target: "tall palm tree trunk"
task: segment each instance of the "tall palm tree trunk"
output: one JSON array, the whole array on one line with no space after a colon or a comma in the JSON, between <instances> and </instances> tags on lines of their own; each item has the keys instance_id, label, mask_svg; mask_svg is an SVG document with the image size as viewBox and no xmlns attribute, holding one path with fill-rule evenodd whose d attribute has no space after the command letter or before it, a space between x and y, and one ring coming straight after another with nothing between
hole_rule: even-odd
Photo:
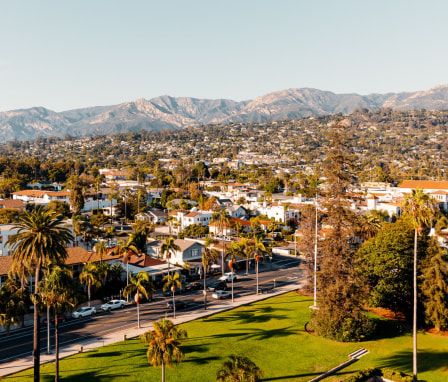
<instances>
[{"instance_id":1,"label":"tall palm tree trunk","mask_svg":"<svg viewBox=\"0 0 448 382\"><path fill-rule=\"evenodd\" d=\"M58 316L58 312L56 308L55 311L55 359L55 382L58 382L59 378L59 341Z\"/></svg>"},{"instance_id":2,"label":"tall palm tree trunk","mask_svg":"<svg viewBox=\"0 0 448 382\"><path fill-rule=\"evenodd\" d=\"M413 382L417 382L417 250L418 232L415 228L414 247L414 256L413 279Z\"/></svg>"},{"instance_id":3,"label":"tall palm tree trunk","mask_svg":"<svg viewBox=\"0 0 448 382\"><path fill-rule=\"evenodd\" d=\"M207 308L207 301L206 284L206 269L204 269L204 292L203 290L204 298L204 310L208 309Z\"/></svg>"},{"instance_id":4,"label":"tall palm tree trunk","mask_svg":"<svg viewBox=\"0 0 448 382\"><path fill-rule=\"evenodd\" d=\"M126 286L130 285L129 284L129 258L128 261L126 263L126 280L127 278ZM129 293L126 297L127 302L129 302Z\"/></svg>"},{"instance_id":5,"label":"tall palm tree trunk","mask_svg":"<svg viewBox=\"0 0 448 382\"><path fill-rule=\"evenodd\" d=\"M259 263L260 262L256 261L256 289L257 287L256 292L257 296L259 293L259 285L258 287L259 283L258 272L258 267Z\"/></svg>"},{"instance_id":6,"label":"tall palm tree trunk","mask_svg":"<svg viewBox=\"0 0 448 382\"><path fill-rule=\"evenodd\" d=\"M91 279L89 279L88 284L88 305L90 308L91 304Z\"/></svg>"},{"instance_id":7,"label":"tall palm tree trunk","mask_svg":"<svg viewBox=\"0 0 448 382\"><path fill-rule=\"evenodd\" d=\"M37 302L34 305L34 318L33 341L33 351L34 373L34 382L40 382L40 333L39 316ZM38 295L38 287L40 271L40 268L37 264L35 272L35 294Z\"/></svg>"},{"instance_id":8,"label":"tall palm tree trunk","mask_svg":"<svg viewBox=\"0 0 448 382\"><path fill-rule=\"evenodd\" d=\"M138 324L138 328L140 328L140 304L141 303L137 302L137 310Z\"/></svg>"},{"instance_id":9,"label":"tall palm tree trunk","mask_svg":"<svg viewBox=\"0 0 448 382\"><path fill-rule=\"evenodd\" d=\"M51 306L47 305L47 354L51 354L50 347L50 307Z\"/></svg>"},{"instance_id":10,"label":"tall palm tree trunk","mask_svg":"<svg viewBox=\"0 0 448 382\"><path fill-rule=\"evenodd\" d=\"M224 276L225 271L224 266L225 268L224 261L225 255L225 251L224 240L222 240L222 246L223 246L221 254L222 258L222 276ZM224 236L223 232L222 235Z\"/></svg>"},{"instance_id":11,"label":"tall palm tree trunk","mask_svg":"<svg viewBox=\"0 0 448 382\"><path fill-rule=\"evenodd\" d=\"M173 295L173 317L175 320L176 316L176 311L175 300L174 296L175 296L174 288L172 293Z\"/></svg>"}]
</instances>

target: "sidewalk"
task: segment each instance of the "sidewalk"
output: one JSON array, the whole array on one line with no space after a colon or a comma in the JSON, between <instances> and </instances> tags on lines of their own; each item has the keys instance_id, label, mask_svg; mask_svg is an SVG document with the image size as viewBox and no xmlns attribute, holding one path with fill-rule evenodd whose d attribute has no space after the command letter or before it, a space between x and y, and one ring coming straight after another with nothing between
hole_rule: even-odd
<instances>
[{"instance_id":1,"label":"sidewalk","mask_svg":"<svg viewBox=\"0 0 448 382\"><path fill-rule=\"evenodd\" d=\"M198 310L186 313L179 316L175 319L169 318L174 324L180 324L228 310L257 301L264 300L300 288L301 284L295 283L278 287L273 291L269 293L239 297L232 304L231 300L219 300L219 304L209 305L207 310ZM60 359L79 353L81 351L85 352L90 350L140 336L148 330L153 328L151 323L147 323L143 322L141 328L128 329L104 336L102 338L88 341L80 341L64 347L60 349L59 354ZM31 356L9 363L0 365L0 378L33 367L33 360ZM54 362L54 354L47 355L42 351L40 359L42 364L50 362Z\"/></svg>"}]
</instances>

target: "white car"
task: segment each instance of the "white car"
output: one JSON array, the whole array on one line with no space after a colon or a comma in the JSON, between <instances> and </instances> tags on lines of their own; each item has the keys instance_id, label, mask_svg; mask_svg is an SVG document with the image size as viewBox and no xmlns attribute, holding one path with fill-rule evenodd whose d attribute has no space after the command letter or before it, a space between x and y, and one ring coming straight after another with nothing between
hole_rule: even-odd
<instances>
[{"instance_id":1,"label":"white car","mask_svg":"<svg viewBox=\"0 0 448 382\"><path fill-rule=\"evenodd\" d=\"M226 272L223 276L219 277L219 279L220 281L231 282L233 278L234 281L237 280L237 275L235 273L229 272L227 274Z\"/></svg>"},{"instance_id":2,"label":"white car","mask_svg":"<svg viewBox=\"0 0 448 382\"><path fill-rule=\"evenodd\" d=\"M212 294L212 296L213 298L218 299L228 298L231 297L231 293L230 291L218 290Z\"/></svg>"},{"instance_id":3,"label":"white car","mask_svg":"<svg viewBox=\"0 0 448 382\"><path fill-rule=\"evenodd\" d=\"M110 311L116 309L124 308L126 305L126 301L122 300L112 300L102 305L101 304L101 309L105 310L106 311Z\"/></svg>"},{"instance_id":4,"label":"white car","mask_svg":"<svg viewBox=\"0 0 448 382\"><path fill-rule=\"evenodd\" d=\"M72 316L75 318L83 317L92 316L96 313L96 309L93 307L83 307L72 313Z\"/></svg>"}]
</instances>

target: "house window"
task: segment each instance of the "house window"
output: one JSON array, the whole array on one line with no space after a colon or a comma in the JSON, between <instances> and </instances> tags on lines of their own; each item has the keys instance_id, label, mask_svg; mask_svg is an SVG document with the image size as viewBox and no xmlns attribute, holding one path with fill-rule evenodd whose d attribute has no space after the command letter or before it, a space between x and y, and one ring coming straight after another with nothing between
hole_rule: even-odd
<instances>
[{"instance_id":1,"label":"house window","mask_svg":"<svg viewBox=\"0 0 448 382\"><path fill-rule=\"evenodd\" d=\"M192 257L197 257L198 255L198 249L193 249L192 252Z\"/></svg>"}]
</instances>

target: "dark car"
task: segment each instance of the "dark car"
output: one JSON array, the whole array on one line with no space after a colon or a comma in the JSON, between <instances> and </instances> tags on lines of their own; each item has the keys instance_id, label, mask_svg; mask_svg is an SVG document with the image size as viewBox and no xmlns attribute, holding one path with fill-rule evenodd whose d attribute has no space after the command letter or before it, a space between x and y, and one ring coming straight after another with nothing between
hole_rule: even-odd
<instances>
[{"instance_id":1,"label":"dark car","mask_svg":"<svg viewBox=\"0 0 448 382\"><path fill-rule=\"evenodd\" d=\"M224 281L220 281L213 283L208 286L207 289L208 291L212 291L213 292L217 290L227 290L228 288L227 283Z\"/></svg>"},{"instance_id":2,"label":"dark car","mask_svg":"<svg viewBox=\"0 0 448 382\"><path fill-rule=\"evenodd\" d=\"M189 292L202 289L203 286L202 285L200 282L190 282L185 285L185 292Z\"/></svg>"},{"instance_id":3,"label":"dark car","mask_svg":"<svg viewBox=\"0 0 448 382\"><path fill-rule=\"evenodd\" d=\"M189 305L184 301L175 299L174 301L176 310L178 310L186 308ZM171 300L167 302L167 309L169 310L173 310L173 300Z\"/></svg>"},{"instance_id":4,"label":"dark car","mask_svg":"<svg viewBox=\"0 0 448 382\"><path fill-rule=\"evenodd\" d=\"M61 315L59 316L58 317L58 323L62 323L66 322L67 318L65 315ZM45 317L42 322L43 325L47 325L47 318ZM54 325L55 323L55 319L54 317L50 319L50 323Z\"/></svg>"}]
</instances>

